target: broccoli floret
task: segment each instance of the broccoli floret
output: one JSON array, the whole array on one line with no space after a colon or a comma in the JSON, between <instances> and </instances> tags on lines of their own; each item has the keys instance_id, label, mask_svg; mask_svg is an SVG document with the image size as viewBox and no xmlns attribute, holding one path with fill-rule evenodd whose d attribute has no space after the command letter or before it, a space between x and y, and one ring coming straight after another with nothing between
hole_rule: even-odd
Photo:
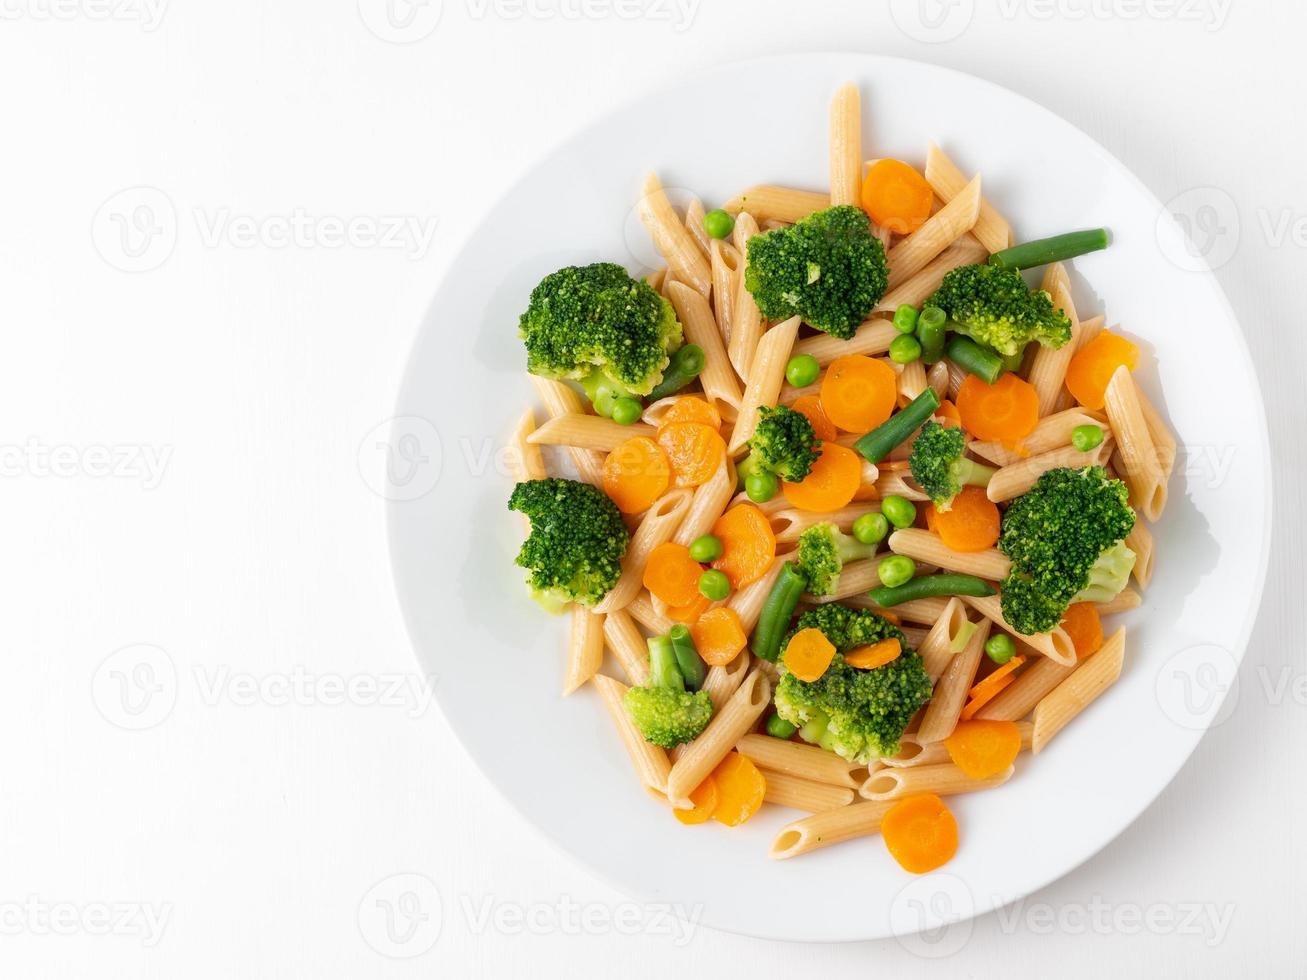
<instances>
[{"instance_id":1,"label":"broccoli floret","mask_svg":"<svg viewBox=\"0 0 1307 980\"><path fill-rule=\"evenodd\" d=\"M533 598L548 611L558 612L570 601L594 606L611 590L621 573L621 565L630 537L617 506L605 493L590 484L564 479L540 479L517 484L509 498L509 509L525 514L531 522L531 532L518 553L515 563L529 571L528 584Z\"/></svg>"},{"instance_id":2,"label":"broccoli floret","mask_svg":"<svg viewBox=\"0 0 1307 980\"><path fill-rule=\"evenodd\" d=\"M764 317L776 321L798 315L808 324L835 337L848 340L881 297L888 285L888 268L882 243L871 231L869 219L860 208L845 205L813 213L793 225L753 237L748 241L745 283Z\"/></svg>"},{"instance_id":3,"label":"broccoli floret","mask_svg":"<svg viewBox=\"0 0 1307 980\"><path fill-rule=\"evenodd\" d=\"M763 406L758 409L759 419L753 436L749 441L751 454L742 466L746 474L753 469L764 469L789 482L800 482L809 474L814 463L820 455L820 441L816 439L810 420L803 414L784 406L769 407Z\"/></svg>"},{"instance_id":4,"label":"broccoli floret","mask_svg":"<svg viewBox=\"0 0 1307 980\"><path fill-rule=\"evenodd\" d=\"M874 758L897 754L901 736L914 714L930 698L932 686L921 657L907 647L905 634L887 620L868 610L859 610L832 603L804 613L798 620L794 631L817 627L838 650L830 666L816 682L803 682L783 668L776 690L775 705L779 716L800 728L799 733L805 740L821 746L856 764L866 764ZM842 655L858 647L892 637L898 639L904 650L889 664L870 670L849 667Z\"/></svg>"},{"instance_id":5,"label":"broccoli floret","mask_svg":"<svg viewBox=\"0 0 1307 980\"><path fill-rule=\"evenodd\" d=\"M520 316L519 330L528 352L528 372L546 378L579 380L596 405L617 397L646 395L660 382L673 352L682 345L682 328L669 302L643 281L634 279L619 264L598 263L586 266L568 266L547 276L533 289L527 311Z\"/></svg>"},{"instance_id":6,"label":"broccoli floret","mask_svg":"<svg viewBox=\"0 0 1307 980\"><path fill-rule=\"evenodd\" d=\"M629 715L646 740L667 749L694 739L701 733L713 714L713 704L706 690L687 691L670 640L664 636L651 638L648 642L651 673L649 685L645 687L631 687L623 697Z\"/></svg>"},{"instance_id":7,"label":"broccoli floret","mask_svg":"<svg viewBox=\"0 0 1307 980\"><path fill-rule=\"evenodd\" d=\"M876 544L863 544L853 537L843 534L834 523L822 522L805 529L799 536L798 547L798 568L807 580L807 592L815 596L824 596L833 593L845 563L856 560L870 558L877 552Z\"/></svg>"},{"instance_id":8,"label":"broccoli floret","mask_svg":"<svg viewBox=\"0 0 1307 980\"><path fill-rule=\"evenodd\" d=\"M1103 467L1057 468L1044 473L1029 492L1013 500L1004 514L998 547L1012 562L1012 571L1000 586L1003 615L1017 631L1026 635L1049 631L1058 625L1073 601L1107 601L1123 589L1136 556L1122 541L1134 526L1135 516L1128 502L1127 488L1121 481L1109 478Z\"/></svg>"},{"instance_id":9,"label":"broccoli floret","mask_svg":"<svg viewBox=\"0 0 1307 980\"><path fill-rule=\"evenodd\" d=\"M926 305L941 308L953 322L951 328L1007 356L1014 356L1032 340L1047 346L1059 349L1071 339L1071 321L1062 310L1054 308L1050 295L1046 291L1029 289L1019 270L989 265L967 265L951 271L945 275L938 290L926 301Z\"/></svg>"},{"instance_id":10,"label":"broccoli floret","mask_svg":"<svg viewBox=\"0 0 1307 980\"><path fill-rule=\"evenodd\" d=\"M953 499L965 485L986 487L995 469L965 458L965 438L960 428L944 426L934 421L927 421L913 444L909 462L913 477L940 511L950 510Z\"/></svg>"}]
</instances>

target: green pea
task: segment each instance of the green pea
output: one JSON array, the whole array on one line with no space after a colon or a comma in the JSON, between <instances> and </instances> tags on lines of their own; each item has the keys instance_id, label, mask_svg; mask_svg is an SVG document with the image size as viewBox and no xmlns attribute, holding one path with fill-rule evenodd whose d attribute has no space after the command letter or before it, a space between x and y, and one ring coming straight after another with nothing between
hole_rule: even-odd
<instances>
[{"instance_id":1,"label":"green pea","mask_svg":"<svg viewBox=\"0 0 1307 980\"><path fill-rule=\"evenodd\" d=\"M735 220L732 215L721 209L716 209L705 214L703 221L705 230L712 239L724 239L731 235L733 231Z\"/></svg>"},{"instance_id":2,"label":"green pea","mask_svg":"<svg viewBox=\"0 0 1307 980\"><path fill-rule=\"evenodd\" d=\"M803 387L813 384L817 379L820 373L820 365L816 358L807 354L802 354L791 358L787 364L785 375L789 383L795 387Z\"/></svg>"},{"instance_id":3,"label":"green pea","mask_svg":"<svg viewBox=\"0 0 1307 980\"><path fill-rule=\"evenodd\" d=\"M720 558L723 553L723 545L720 539L715 535L707 534L699 537L693 541L689 547L690 557L697 562L706 563Z\"/></svg>"},{"instance_id":4,"label":"green pea","mask_svg":"<svg viewBox=\"0 0 1307 980\"><path fill-rule=\"evenodd\" d=\"M705 571L699 576L698 585L699 592L706 598L713 601L725 600L730 595L731 589L729 579L722 571L714 569Z\"/></svg>"},{"instance_id":5,"label":"green pea","mask_svg":"<svg viewBox=\"0 0 1307 980\"><path fill-rule=\"evenodd\" d=\"M1099 446L1103 442L1104 436L1103 428L1094 424L1085 424L1074 428L1071 435L1072 446L1080 452L1088 452Z\"/></svg>"},{"instance_id":6,"label":"green pea","mask_svg":"<svg viewBox=\"0 0 1307 980\"><path fill-rule=\"evenodd\" d=\"M914 525L916 518L916 507L912 502L899 495L889 495L882 500L882 513L889 522L897 528L907 528Z\"/></svg>"},{"instance_id":7,"label":"green pea","mask_svg":"<svg viewBox=\"0 0 1307 980\"><path fill-rule=\"evenodd\" d=\"M619 397L612 402L611 418L620 425L632 425L640 419L644 409L640 402L632 398L626 397Z\"/></svg>"},{"instance_id":8,"label":"green pea","mask_svg":"<svg viewBox=\"0 0 1307 980\"><path fill-rule=\"evenodd\" d=\"M893 324L898 331L903 334L911 334L915 332L919 314L917 309L910 304L904 303L897 308L893 317Z\"/></svg>"},{"instance_id":9,"label":"green pea","mask_svg":"<svg viewBox=\"0 0 1307 980\"><path fill-rule=\"evenodd\" d=\"M915 575L915 564L912 559L902 555L892 555L880 561L877 567L878 576L883 585L890 588L901 586L912 580Z\"/></svg>"},{"instance_id":10,"label":"green pea","mask_svg":"<svg viewBox=\"0 0 1307 980\"><path fill-rule=\"evenodd\" d=\"M749 474L745 481L745 488L747 496L754 502L762 503L771 500L776 494L779 488L776 476L770 472L759 470Z\"/></svg>"},{"instance_id":11,"label":"green pea","mask_svg":"<svg viewBox=\"0 0 1307 980\"><path fill-rule=\"evenodd\" d=\"M768 719L766 725L766 730L767 734L773 737L783 739L789 739L797 730L796 726L782 718L777 714L772 714Z\"/></svg>"},{"instance_id":12,"label":"green pea","mask_svg":"<svg viewBox=\"0 0 1307 980\"><path fill-rule=\"evenodd\" d=\"M922 356L923 350L922 345L915 336L904 335L895 338L890 344L888 351L890 357L895 363L906 364L917 360Z\"/></svg>"},{"instance_id":13,"label":"green pea","mask_svg":"<svg viewBox=\"0 0 1307 980\"><path fill-rule=\"evenodd\" d=\"M882 513L870 512L857 517L852 526L852 533L856 540L863 544L875 544L881 540L887 535L889 527L888 521Z\"/></svg>"},{"instance_id":14,"label":"green pea","mask_svg":"<svg viewBox=\"0 0 1307 980\"><path fill-rule=\"evenodd\" d=\"M999 633L990 637L986 642L984 648L987 655L996 663L1001 665L1006 663L1015 655L1015 645L1011 637L1003 633Z\"/></svg>"}]
</instances>

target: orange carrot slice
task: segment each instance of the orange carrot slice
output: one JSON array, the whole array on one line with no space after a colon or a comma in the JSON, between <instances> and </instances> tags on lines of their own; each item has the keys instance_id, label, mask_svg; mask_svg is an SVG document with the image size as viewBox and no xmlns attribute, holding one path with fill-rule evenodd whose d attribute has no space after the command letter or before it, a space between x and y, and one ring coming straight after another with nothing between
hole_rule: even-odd
<instances>
[{"instance_id":1,"label":"orange carrot slice","mask_svg":"<svg viewBox=\"0 0 1307 980\"><path fill-rule=\"evenodd\" d=\"M1038 396L1032 385L1013 374L1004 374L992 386L975 375L968 375L959 391L957 404L963 427L977 439L985 441L999 441L1008 446L1017 446L1035 428L1039 420Z\"/></svg>"},{"instance_id":2,"label":"orange carrot slice","mask_svg":"<svg viewBox=\"0 0 1307 980\"><path fill-rule=\"evenodd\" d=\"M689 796L693 809L674 809L673 813L677 820L687 825L703 824L711 819L720 799L720 795L717 783L713 775L709 774Z\"/></svg>"},{"instance_id":3,"label":"orange carrot slice","mask_svg":"<svg viewBox=\"0 0 1307 980\"><path fill-rule=\"evenodd\" d=\"M874 222L899 234L908 234L918 229L930 216L934 198L932 189L923 176L912 167L901 161L887 158L879 160L869 168L861 188L861 205Z\"/></svg>"},{"instance_id":4,"label":"orange carrot slice","mask_svg":"<svg viewBox=\"0 0 1307 980\"><path fill-rule=\"evenodd\" d=\"M633 514L646 510L667 490L670 479L670 467L666 456L654 441L646 437L633 437L621 443L606 456L602 470L603 490L614 502L622 513Z\"/></svg>"},{"instance_id":5,"label":"orange carrot slice","mask_svg":"<svg viewBox=\"0 0 1307 980\"><path fill-rule=\"evenodd\" d=\"M845 655L845 661L849 666L862 669L875 669L893 662L901 653L902 648L899 639L891 637L866 646L860 647Z\"/></svg>"},{"instance_id":6,"label":"orange carrot slice","mask_svg":"<svg viewBox=\"0 0 1307 980\"><path fill-rule=\"evenodd\" d=\"M1122 337L1105 331L1099 334L1076 353L1069 363L1065 380L1066 387L1079 404L1087 408L1096 410L1104 408L1106 388L1118 367L1125 366L1132 371L1136 368L1140 351L1136 345Z\"/></svg>"},{"instance_id":7,"label":"orange carrot slice","mask_svg":"<svg viewBox=\"0 0 1307 980\"><path fill-rule=\"evenodd\" d=\"M676 487L696 487L708 481L722 464L726 450L726 444L717 429L699 422L675 422L661 426L657 431L657 443L670 461L672 476L672 485Z\"/></svg>"},{"instance_id":8,"label":"orange carrot slice","mask_svg":"<svg viewBox=\"0 0 1307 980\"><path fill-rule=\"evenodd\" d=\"M747 635L738 613L727 605L705 611L691 627L691 634L700 657L710 666L724 666L734 660L747 643Z\"/></svg>"},{"instance_id":9,"label":"orange carrot slice","mask_svg":"<svg viewBox=\"0 0 1307 980\"><path fill-rule=\"evenodd\" d=\"M893 411L897 400L897 376L892 368L883 361L863 355L847 355L835 359L828 367L820 389L821 406L829 420L839 429L854 433L865 433L887 420Z\"/></svg>"},{"instance_id":10,"label":"orange carrot slice","mask_svg":"<svg viewBox=\"0 0 1307 980\"><path fill-rule=\"evenodd\" d=\"M824 442L831 441L837 438L838 432L835 426L826 415L822 407L819 395L810 394L802 396L794 401L792 409L805 416L811 424L816 438Z\"/></svg>"},{"instance_id":11,"label":"orange carrot slice","mask_svg":"<svg viewBox=\"0 0 1307 980\"><path fill-rule=\"evenodd\" d=\"M684 606L693 602L698 594L698 580L702 572L702 566L692 559L686 546L672 542L666 542L653 549L649 556L643 574L643 585L654 595L671 607Z\"/></svg>"},{"instance_id":12,"label":"orange carrot slice","mask_svg":"<svg viewBox=\"0 0 1307 980\"><path fill-rule=\"evenodd\" d=\"M663 414L659 423L659 427L678 422L695 422L706 425L714 429L720 429L722 422L719 412L713 405L704 399L694 396L682 396L669 405Z\"/></svg>"},{"instance_id":13,"label":"orange carrot slice","mask_svg":"<svg viewBox=\"0 0 1307 980\"><path fill-rule=\"evenodd\" d=\"M983 488L968 486L954 497L949 511L940 511L931 504L927 509L927 527L938 534L945 544L955 552L974 552L986 550L996 543L1000 535L1001 516L997 505L989 500Z\"/></svg>"},{"instance_id":14,"label":"orange carrot slice","mask_svg":"<svg viewBox=\"0 0 1307 980\"><path fill-rule=\"evenodd\" d=\"M962 423L960 414L956 405L951 401L946 399L941 402L939 407L934 413L936 418L942 421L942 424L961 427Z\"/></svg>"},{"instance_id":15,"label":"orange carrot slice","mask_svg":"<svg viewBox=\"0 0 1307 980\"><path fill-rule=\"evenodd\" d=\"M761 807L766 789L766 780L750 759L733 750L717 765L712 774L718 789L718 801L712 814L713 819L728 826L737 826L748 820Z\"/></svg>"},{"instance_id":16,"label":"orange carrot slice","mask_svg":"<svg viewBox=\"0 0 1307 980\"><path fill-rule=\"evenodd\" d=\"M713 567L724 572L730 581L733 591L764 577L776 555L776 539L769 521L759 508L751 504L739 504L723 513L713 526L712 533L722 541L723 554L712 563Z\"/></svg>"},{"instance_id":17,"label":"orange carrot slice","mask_svg":"<svg viewBox=\"0 0 1307 980\"><path fill-rule=\"evenodd\" d=\"M807 477L799 483L781 482L782 493L795 508L812 512L828 512L836 510L851 502L861 487L862 459L855 451L836 443L826 442L821 446L821 454L814 463Z\"/></svg>"},{"instance_id":18,"label":"orange carrot slice","mask_svg":"<svg viewBox=\"0 0 1307 980\"><path fill-rule=\"evenodd\" d=\"M790 640L783 655L783 661L789 672L802 681L813 682L819 679L829 667L836 652L835 648L820 630L813 628L806 628L795 634Z\"/></svg>"},{"instance_id":19,"label":"orange carrot slice","mask_svg":"<svg viewBox=\"0 0 1307 980\"><path fill-rule=\"evenodd\" d=\"M1073 643L1078 660L1082 660L1096 652L1103 645L1103 634L1101 622L1097 609L1092 602L1080 602L1069 606L1060 625L1067 632Z\"/></svg>"},{"instance_id":20,"label":"orange carrot slice","mask_svg":"<svg viewBox=\"0 0 1307 980\"><path fill-rule=\"evenodd\" d=\"M890 854L904 870L917 874L929 872L946 864L956 853L958 845L958 830L956 820L940 798L935 793L903 798L884 815L881 826L881 835Z\"/></svg>"},{"instance_id":21,"label":"orange carrot slice","mask_svg":"<svg viewBox=\"0 0 1307 980\"><path fill-rule=\"evenodd\" d=\"M1006 663L999 667L969 690L969 699L960 714L960 720L970 720L984 705L1015 680L1015 672L1025 661L1025 655L1015 655Z\"/></svg>"},{"instance_id":22,"label":"orange carrot slice","mask_svg":"<svg viewBox=\"0 0 1307 980\"><path fill-rule=\"evenodd\" d=\"M712 602L698 593L692 601L684 605L677 606L665 605L664 610L667 617L674 622L689 625L693 625L710 606Z\"/></svg>"},{"instance_id":23,"label":"orange carrot slice","mask_svg":"<svg viewBox=\"0 0 1307 980\"><path fill-rule=\"evenodd\" d=\"M944 743L951 759L967 776L976 779L988 779L1005 771L1015 760L1021 749L1021 733L1015 722L994 720L970 720L959 723Z\"/></svg>"}]
</instances>

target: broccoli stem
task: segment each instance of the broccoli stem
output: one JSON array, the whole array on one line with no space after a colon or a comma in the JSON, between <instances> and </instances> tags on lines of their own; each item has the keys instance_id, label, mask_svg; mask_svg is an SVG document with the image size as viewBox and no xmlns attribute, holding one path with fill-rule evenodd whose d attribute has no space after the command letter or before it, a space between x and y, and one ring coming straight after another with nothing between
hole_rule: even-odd
<instances>
[{"instance_id":1,"label":"broccoli stem","mask_svg":"<svg viewBox=\"0 0 1307 980\"><path fill-rule=\"evenodd\" d=\"M673 355L661 381L650 391L649 400L654 401L666 397L684 388L697 378L704 368L706 361L705 351L697 345L687 344Z\"/></svg>"},{"instance_id":2,"label":"broccoli stem","mask_svg":"<svg viewBox=\"0 0 1307 980\"><path fill-rule=\"evenodd\" d=\"M855 537L849 536L837 531L835 539L837 553L842 564L848 564L849 562L871 558L876 554L879 542L868 544L858 541Z\"/></svg>"},{"instance_id":3,"label":"broccoli stem","mask_svg":"<svg viewBox=\"0 0 1307 980\"><path fill-rule=\"evenodd\" d=\"M981 487L986 487L995 473L995 468L965 458L957 461L955 473L959 484Z\"/></svg>"},{"instance_id":4,"label":"broccoli stem","mask_svg":"<svg viewBox=\"0 0 1307 980\"><path fill-rule=\"evenodd\" d=\"M1105 227L1067 233L1021 244L997 252L990 256L989 264L1006 268L1025 269L1068 259L1094 251L1105 249L1109 243L1109 234Z\"/></svg>"},{"instance_id":5,"label":"broccoli stem","mask_svg":"<svg viewBox=\"0 0 1307 980\"><path fill-rule=\"evenodd\" d=\"M807 585L805 577L787 562L783 566L762 609L753 637L752 651L756 656L774 663L779 653L781 640L801 596Z\"/></svg>"},{"instance_id":6,"label":"broccoli stem","mask_svg":"<svg viewBox=\"0 0 1307 980\"><path fill-rule=\"evenodd\" d=\"M685 625L678 624L669 631L668 635L685 688L694 692L701 688L705 678L706 670L704 663L700 657L689 630Z\"/></svg>"},{"instance_id":7,"label":"broccoli stem","mask_svg":"<svg viewBox=\"0 0 1307 980\"><path fill-rule=\"evenodd\" d=\"M949 340L946 350L948 358L971 374L975 374L988 384L996 383L1003 370L1003 359L1000 355L981 346L968 337L956 334Z\"/></svg>"},{"instance_id":8,"label":"broccoli stem","mask_svg":"<svg viewBox=\"0 0 1307 980\"><path fill-rule=\"evenodd\" d=\"M975 576L956 574L938 574L917 577L900 586L874 588L867 594L876 605L887 608L904 602L927 597L960 595L978 597L995 595L995 589L984 580Z\"/></svg>"},{"instance_id":9,"label":"broccoli stem","mask_svg":"<svg viewBox=\"0 0 1307 980\"><path fill-rule=\"evenodd\" d=\"M933 388L927 387L918 397L885 422L862 437L854 444L854 448L870 462L879 463L897 446L908 439L940 406L940 400Z\"/></svg>"},{"instance_id":10,"label":"broccoli stem","mask_svg":"<svg viewBox=\"0 0 1307 980\"><path fill-rule=\"evenodd\" d=\"M685 685L671 640L666 636L654 636L647 640L650 662L651 674L649 686L684 691Z\"/></svg>"}]
</instances>

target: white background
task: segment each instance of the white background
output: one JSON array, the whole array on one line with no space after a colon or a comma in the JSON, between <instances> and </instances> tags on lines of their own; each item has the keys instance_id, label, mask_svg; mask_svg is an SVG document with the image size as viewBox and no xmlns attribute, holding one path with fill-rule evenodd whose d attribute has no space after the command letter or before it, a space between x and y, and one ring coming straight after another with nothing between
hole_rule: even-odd
<instances>
[{"instance_id":1,"label":"white background","mask_svg":"<svg viewBox=\"0 0 1307 980\"><path fill-rule=\"evenodd\" d=\"M455 0L419 8L407 30L388 22L383 0L186 5L140 0L0 0L4 144L0 157L0 480L5 675L0 687L0 972L11 977L153 977L788 976L890 970L909 976L1293 975L1307 959L1307 855L1301 823L1307 796L1307 669L1303 657L1302 398L1302 312L1307 302L1307 184L1303 183L1306 9L1300 3L1112 0L893 3L539 0L533 5ZM498 191L542 149L634 92L727 59L836 47L904 55L970 71L1036 99L1091 133L1191 222L1239 316L1262 377L1274 449L1277 510L1268 590L1230 711L1155 805L1115 843L1066 879L948 939L948 950L917 941L803 948L669 924L656 908L637 907L552 852L471 767L417 677L389 581L376 428L388 419L409 345L443 268ZM1192 369L1211 373L1214 411L1220 411L1220 352L1195 352ZM394 217L409 223L400 249L365 236ZM858 900L836 894L775 897L798 905ZM280 219L300 215L301 234L286 244ZM1022 845L1019 825L993 856Z\"/></svg>"}]
</instances>

